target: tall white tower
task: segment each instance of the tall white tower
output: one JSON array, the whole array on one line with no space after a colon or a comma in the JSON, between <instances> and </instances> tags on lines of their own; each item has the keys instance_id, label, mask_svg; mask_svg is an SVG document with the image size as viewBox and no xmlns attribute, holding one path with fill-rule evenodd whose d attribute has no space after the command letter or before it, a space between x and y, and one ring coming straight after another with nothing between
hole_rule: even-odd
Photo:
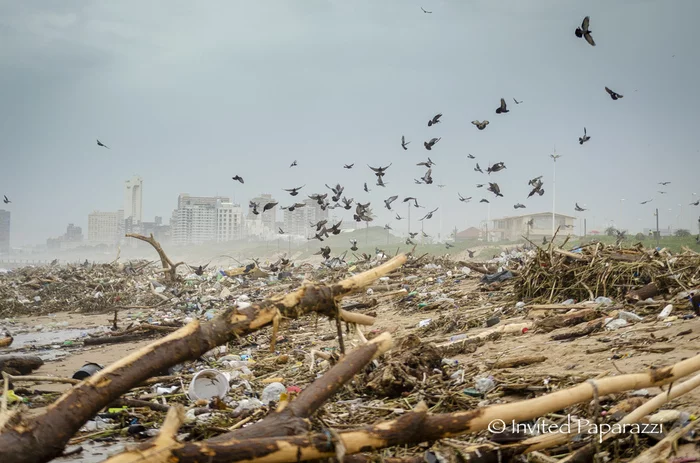
<instances>
[{"instance_id":1,"label":"tall white tower","mask_svg":"<svg viewBox=\"0 0 700 463\"><path fill-rule=\"evenodd\" d=\"M142 222L142 195L143 181L141 177L137 176L134 176L125 182L124 211L124 219L132 218L132 223L138 223Z\"/></svg>"}]
</instances>

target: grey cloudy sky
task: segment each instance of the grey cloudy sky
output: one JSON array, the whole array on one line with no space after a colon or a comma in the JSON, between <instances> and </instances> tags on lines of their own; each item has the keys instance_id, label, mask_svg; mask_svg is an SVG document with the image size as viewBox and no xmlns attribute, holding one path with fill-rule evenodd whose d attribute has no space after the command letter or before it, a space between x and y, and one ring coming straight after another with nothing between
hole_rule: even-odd
<instances>
[{"instance_id":1,"label":"grey cloudy sky","mask_svg":"<svg viewBox=\"0 0 700 463\"><path fill-rule=\"evenodd\" d=\"M285 206L293 199L279 189L308 184L303 193L325 192L324 183L343 183L349 197L372 202L379 213L381 200L393 194L417 196L426 207L443 206L443 231L479 224L488 212L480 197L491 199L491 217L515 214L512 205L522 201L530 211L551 211L552 149L563 155L557 169L557 211L572 214L575 200L588 206L589 230L611 219L632 230L653 225L653 207L662 208L661 226L695 227L700 208L688 206L700 189L697 181L700 153L698 126L700 58L695 31L700 9L698 0L593 0L491 0L355 1L341 0L255 1L4 1L0 1L0 157L0 192L11 197L13 245L32 243L61 234L69 221L86 227L88 212L121 208L124 180L137 173L144 178L144 215L149 219L158 214L168 219L180 193L229 195L242 203L261 192L273 193ZM504 161L508 169L493 175L506 197L496 199L474 185L488 179L475 171L466 154L473 153L484 169L489 162ZM597 47L591 47L572 32L588 14ZM527 199L527 179L544 174L546 195ZM426 169L414 165L432 155L434 185L413 185ZM365 164L391 164L382 190ZM512 111L504 116L493 113L501 96L506 98ZM432 136L443 138L430 153L421 144ZM606 85L625 95L613 102L603 90ZM492 122L483 132L469 123L473 118ZM444 122L428 129L427 120L440 111ZM577 143L585 125L592 139L582 147ZM425 230L435 234L440 226L437 213ZM457 202L457 192L475 198L469 205ZM378 225L388 222L393 214L385 210L379 214ZM656 193L662 180L672 181L663 196ZM412 142L404 152L398 143L403 133ZM245 177L245 186L230 180L235 173ZM96 147L95 137L112 147L109 151ZM370 182L371 194L362 192L362 182ZM341 169L343 164L355 162L354 170ZM655 197L646 207L638 202ZM300 167L287 168L297 158ZM511 97L524 101L517 108Z\"/></svg>"}]
</instances>

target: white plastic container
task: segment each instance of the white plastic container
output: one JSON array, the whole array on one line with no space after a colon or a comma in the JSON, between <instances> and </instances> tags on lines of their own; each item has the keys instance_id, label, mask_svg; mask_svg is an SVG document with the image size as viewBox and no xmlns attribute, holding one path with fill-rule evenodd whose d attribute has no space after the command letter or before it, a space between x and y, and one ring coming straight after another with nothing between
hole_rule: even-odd
<instances>
[{"instance_id":1,"label":"white plastic container","mask_svg":"<svg viewBox=\"0 0 700 463\"><path fill-rule=\"evenodd\" d=\"M222 373L217 370L211 369L204 369L195 374L189 386L187 395L190 400L194 401L202 399L209 400L215 397L224 398L229 390L229 383L227 377Z\"/></svg>"}]
</instances>

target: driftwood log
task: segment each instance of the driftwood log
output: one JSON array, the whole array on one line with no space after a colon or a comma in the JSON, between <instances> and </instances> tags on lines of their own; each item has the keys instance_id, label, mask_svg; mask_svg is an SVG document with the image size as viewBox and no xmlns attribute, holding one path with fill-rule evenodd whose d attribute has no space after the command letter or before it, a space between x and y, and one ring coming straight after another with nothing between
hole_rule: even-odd
<instances>
[{"instance_id":1,"label":"driftwood log","mask_svg":"<svg viewBox=\"0 0 700 463\"><path fill-rule=\"evenodd\" d=\"M303 286L292 293L277 295L243 309L229 308L207 323L193 322L118 361L73 387L42 414L26 419L16 416L0 430L0 461L12 461L17 463L46 462L60 455L69 439L90 419L101 409L132 388L167 368L185 361L195 359L215 347L279 321L281 317L296 318L311 312L344 320L353 315L338 308L339 300L344 296L368 285L378 278L396 269L405 263L407 257L400 255L377 267L332 285L311 284Z\"/></svg>"},{"instance_id":2,"label":"driftwood log","mask_svg":"<svg viewBox=\"0 0 700 463\"><path fill-rule=\"evenodd\" d=\"M146 450L125 452L110 459L108 463L163 462L193 463L198 462L218 463L243 461L259 463L290 463L336 457L339 451L344 455L368 452L398 445L413 445L486 429L496 420L501 420L505 423L524 421L558 411L575 404L614 393L668 384L700 370L700 354L668 367L653 369L646 372L592 380L573 387L535 398L514 403L495 405L473 410L431 415L427 410L427 406L422 402L412 411L396 419L335 434L321 433L304 434L284 437L260 437L238 435L221 439L179 443L173 438L158 439ZM521 443L510 447L501 447L491 456L501 458L525 452L529 448L534 451L531 445ZM169 428L177 430L181 422L178 414L171 411ZM484 459L480 461L502 461L498 459ZM481 451L485 451L490 447L481 447Z\"/></svg>"},{"instance_id":3,"label":"driftwood log","mask_svg":"<svg viewBox=\"0 0 700 463\"><path fill-rule=\"evenodd\" d=\"M166 272L168 275L170 280L173 281L177 279L177 267L186 264L183 262L173 263L168 257L162 248L159 242L154 239L153 233L148 237L138 234L125 234L126 237L134 238L149 243L155 249L159 256L161 261L161 271Z\"/></svg>"}]
</instances>

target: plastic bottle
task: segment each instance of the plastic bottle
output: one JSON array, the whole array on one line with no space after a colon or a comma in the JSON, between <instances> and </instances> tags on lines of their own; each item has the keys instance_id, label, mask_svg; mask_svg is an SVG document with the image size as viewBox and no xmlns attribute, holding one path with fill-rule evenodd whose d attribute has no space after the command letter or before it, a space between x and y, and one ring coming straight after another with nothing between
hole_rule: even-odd
<instances>
[{"instance_id":1,"label":"plastic bottle","mask_svg":"<svg viewBox=\"0 0 700 463\"><path fill-rule=\"evenodd\" d=\"M659 314L657 317L659 319L664 319L668 317L671 313L673 309L673 305L672 304L668 304Z\"/></svg>"},{"instance_id":2,"label":"plastic bottle","mask_svg":"<svg viewBox=\"0 0 700 463\"><path fill-rule=\"evenodd\" d=\"M452 342L464 339L466 339L468 335L466 334L458 334L460 335L451 336L449 340Z\"/></svg>"}]
</instances>

